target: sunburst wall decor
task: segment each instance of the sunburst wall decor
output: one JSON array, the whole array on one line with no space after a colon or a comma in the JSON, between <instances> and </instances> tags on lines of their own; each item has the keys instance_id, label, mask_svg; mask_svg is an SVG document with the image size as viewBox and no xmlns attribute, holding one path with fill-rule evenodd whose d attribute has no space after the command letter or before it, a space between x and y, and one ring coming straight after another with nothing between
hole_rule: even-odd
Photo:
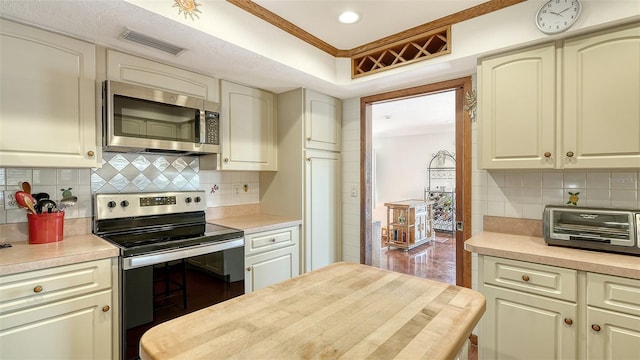
<instances>
[{"instance_id":1,"label":"sunburst wall decor","mask_svg":"<svg viewBox=\"0 0 640 360\"><path fill-rule=\"evenodd\" d=\"M179 15L184 13L185 20L188 16L195 21L194 16L199 19L198 13L202 13L197 7L201 5L200 3L196 3L195 0L174 0L174 4L173 7L179 7Z\"/></svg>"}]
</instances>

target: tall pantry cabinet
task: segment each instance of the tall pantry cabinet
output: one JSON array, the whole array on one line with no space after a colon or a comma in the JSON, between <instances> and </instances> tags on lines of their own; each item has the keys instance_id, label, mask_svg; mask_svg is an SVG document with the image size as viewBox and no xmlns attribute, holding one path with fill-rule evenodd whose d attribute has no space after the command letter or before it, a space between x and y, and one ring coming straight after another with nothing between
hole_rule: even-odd
<instances>
[{"instance_id":1,"label":"tall pantry cabinet","mask_svg":"<svg viewBox=\"0 0 640 360\"><path fill-rule=\"evenodd\" d=\"M306 89L297 89L278 95L277 141L278 145L278 172L264 172L260 174L260 200L262 212L301 219L303 222L300 249L300 264L301 272L308 272L341 260L341 133L342 105L340 100Z\"/></svg>"}]
</instances>

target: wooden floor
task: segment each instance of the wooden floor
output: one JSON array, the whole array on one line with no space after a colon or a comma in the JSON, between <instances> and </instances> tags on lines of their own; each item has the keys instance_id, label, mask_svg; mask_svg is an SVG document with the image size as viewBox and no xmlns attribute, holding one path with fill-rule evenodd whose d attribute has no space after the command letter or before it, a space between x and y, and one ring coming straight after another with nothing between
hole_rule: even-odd
<instances>
[{"instance_id":1,"label":"wooden floor","mask_svg":"<svg viewBox=\"0 0 640 360\"><path fill-rule=\"evenodd\" d=\"M455 255L456 249L455 238L452 233L436 232L436 240L422 245L408 251L401 249L394 248L388 249L385 247L381 250L380 263L381 268L456 285L456 268ZM473 344L469 350L469 360L477 360L477 347Z\"/></svg>"}]
</instances>

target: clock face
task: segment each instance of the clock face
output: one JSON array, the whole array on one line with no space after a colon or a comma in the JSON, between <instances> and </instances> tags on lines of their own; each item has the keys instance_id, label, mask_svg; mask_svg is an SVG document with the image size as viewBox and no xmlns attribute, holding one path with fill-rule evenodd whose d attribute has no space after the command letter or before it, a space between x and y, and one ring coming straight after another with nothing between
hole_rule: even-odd
<instances>
[{"instance_id":1,"label":"clock face","mask_svg":"<svg viewBox=\"0 0 640 360\"><path fill-rule=\"evenodd\" d=\"M536 15L536 24L541 31L548 34L558 33L567 30L579 17L581 10L581 3L577 0L548 0L540 9Z\"/></svg>"}]
</instances>

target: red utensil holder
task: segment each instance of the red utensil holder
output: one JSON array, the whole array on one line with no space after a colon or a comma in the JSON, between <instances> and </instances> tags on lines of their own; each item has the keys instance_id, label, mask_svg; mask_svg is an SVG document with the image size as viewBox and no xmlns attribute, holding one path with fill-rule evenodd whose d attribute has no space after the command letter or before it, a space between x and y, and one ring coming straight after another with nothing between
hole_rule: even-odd
<instances>
[{"instance_id":1,"label":"red utensil holder","mask_svg":"<svg viewBox=\"0 0 640 360\"><path fill-rule=\"evenodd\" d=\"M63 239L64 212L56 212L52 213L32 214L31 213L27 214L29 233L29 244L38 244L55 242L64 240Z\"/></svg>"}]
</instances>

